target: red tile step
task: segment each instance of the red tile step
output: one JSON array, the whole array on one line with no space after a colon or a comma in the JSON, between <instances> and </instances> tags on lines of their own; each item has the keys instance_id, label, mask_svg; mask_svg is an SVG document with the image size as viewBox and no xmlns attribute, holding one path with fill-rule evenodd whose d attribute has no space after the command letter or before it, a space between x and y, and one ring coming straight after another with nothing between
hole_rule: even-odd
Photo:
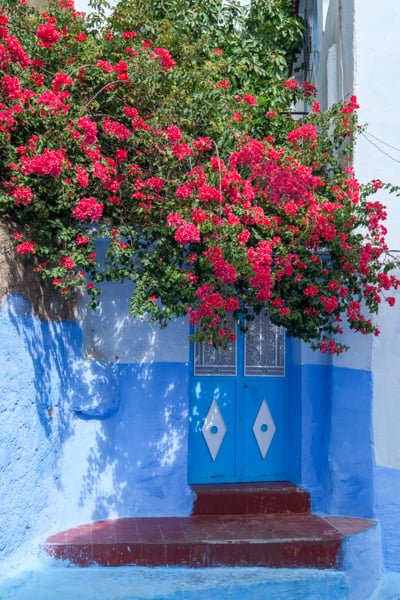
<instances>
[{"instance_id":1,"label":"red tile step","mask_svg":"<svg viewBox=\"0 0 400 600\"><path fill-rule=\"evenodd\" d=\"M300 487L286 481L281 482L222 484L217 485L211 484L193 485L191 486L197 497L194 503L192 513L193 515L254 514L299 513L310 513L310 494Z\"/></svg>"},{"instance_id":2,"label":"red tile step","mask_svg":"<svg viewBox=\"0 0 400 600\"><path fill-rule=\"evenodd\" d=\"M81 566L86 566L96 563L103 566L118 566L129 565L152 566L181 565L193 567L232 566L339 568L342 564L342 540L349 532L354 533L372 526L374 522L361 519L341 518L337 522L308 514L282 514L226 515L196 515L185 518L176 517L152 518L129 518L96 522L64 531L48 538L45 543L45 552L58 559L64 559Z\"/></svg>"}]
</instances>

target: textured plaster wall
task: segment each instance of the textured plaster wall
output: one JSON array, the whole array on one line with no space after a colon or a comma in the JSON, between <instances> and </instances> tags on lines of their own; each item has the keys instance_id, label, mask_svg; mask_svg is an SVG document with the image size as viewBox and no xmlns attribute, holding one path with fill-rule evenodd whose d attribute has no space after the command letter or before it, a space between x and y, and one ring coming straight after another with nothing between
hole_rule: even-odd
<instances>
[{"instance_id":1,"label":"textured plaster wall","mask_svg":"<svg viewBox=\"0 0 400 600\"><path fill-rule=\"evenodd\" d=\"M400 153L381 142L399 148L400 125L397 100L400 90L398 71L399 58L398 33L400 25L400 4L395 0L388 0L380 7L376 3L355 0L356 91L361 105L360 121L369 125L365 137L361 137L355 156L355 164L358 175L363 180L377 178L400 185L398 163ZM386 565L392 569L400 570L400 439L399 431L400 415L400 356L397 350L400 332L400 315L398 305L394 309L384 308L380 318L381 336L374 341L372 352L373 396L373 423L376 466L375 473L375 516L381 520ZM400 250L400 236L399 232L400 210L399 199L380 193L377 197L388 205L388 239L390 248ZM400 299L397 293L397 304ZM376 137L368 137L368 133Z\"/></svg>"},{"instance_id":2,"label":"textured plaster wall","mask_svg":"<svg viewBox=\"0 0 400 600\"><path fill-rule=\"evenodd\" d=\"M354 484L355 493L360 499L360 509L365 515L372 514L381 522L385 563L388 568L400 570L400 438L399 434L400 412L400 361L397 349L400 332L399 308L391 309L384 305L379 318L381 336L369 342L361 336L348 337L352 348L350 353L333 361L330 382L325 381L327 397L324 407L314 408L311 414L312 423L320 419L326 426L314 427L314 437L321 444L323 460L309 463L303 459L305 474L316 491L316 504L326 510L326 499L330 498L331 507L340 512L352 502L348 492ZM365 135L360 137L354 156L355 170L361 181L368 181L374 178L400 185L398 164L399 158L400 121L397 116L400 87L398 72L399 57L398 34L400 23L400 6L397 0L388 0L382 4L369 0L318 0L319 16L319 69L316 77L321 102L324 107L353 93L357 95L360 105L360 122L368 125ZM400 250L399 220L400 216L400 204L398 199L382 192L375 197L388 205L388 242L391 249ZM305 392L303 406L303 428L308 406L312 406L311 399L316 393ZM309 360L307 350L303 355L303 363L312 362L315 366L319 361ZM352 464L353 475L343 472ZM346 371L341 368L356 368L357 372ZM342 431L351 433L341 440ZM367 373L361 379L359 369ZM327 438L331 447L326 451Z\"/></svg>"},{"instance_id":3,"label":"textured plaster wall","mask_svg":"<svg viewBox=\"0 0 400 600\"><path fill-rule=\"evenodd\" d=\"M18 293L3 299L0 319L0 560L10 556L25 542L36 538L41 542L49 532L94 519L132 515L154 515L189 514L191 507L191 494L187 484L187 406L188 370L186 362L158 362L126 363L82 358L82 329L77 322L44 322L33 316L30 304ZM180 338L171 332L177 348L181 346ZM135 345L133 336L128 343Z\"/></svg>"},{"instance_id":4,"label":"textured plaster wall","mask_svg":"<svg viewBox=\"0 0 400 600\"><path fill-rule=\"evenodd\" d=\"M397 97L400 90L399 78L396 73L400 53L398 49L398 32L400 25L400 4L393 0L386 3L385 10L381 10L373 3L358 2L356 6L357 90L361 105L360 120L368 123L367 136L361 138L356 154L356 170L363 181L374 177L400 185L400 179L398 165L395 161L399 159L399 153L374 138L367 138L368 134L376 136L385 143L399 147L400 131ZM398 307L392 310L386 309L381 317L382 335L374 342L373 355L374 389L374 422L376 457L377 465L400 469L400 437L397 432L400 419L400 358L396 350L398 344L400 329L400 318ZM400 210L399 199L380 192L378 197L388 205L388 214L389 248L400 249L400 236L399 232ZM378 150L371 141L394 158L393 160ZM374 34L372 37L369 23L374 23Z\"/></svg>"},{"instance_id":5,"label":"textured plaster wall","mask_svg":"<svg viewBox=\"0 0 400 600\"><path fill-rule=\"evenodd\" d=\"M372 387L371 373L365 370L313 364L298 366L302 403L301 428L301 482L312 493L313 510L330 514L350 515L360 517L372 517L374 508L373 487L374 467L372 445L371 407Z\"/></svg>"},{"instance_id":6,"label":"textured plaster wall","mask_svg":"<svg viewBox=\"0 0 400 600\"><path fill-rule=\"evenodd\" d=\"M333 428L338 430L337 445L332 445L329 453L332 468L320 468L326 479L336 472L337 485L331 484L333 503L336 493L350 479L341 471L343 465L353 463L360 473L359 492L364 496L360 507L368 508L381 523L386 567L400 570L400 437L399 433L400 413L400 361L397 349L400 332L399 308L391 309L384 305L379 318L381 336L370 342L361 337L357 341L350 354L333 362L338 366L362 368L370 372L369 393L356 376L349 384L347 398L333 380L329 383L327 393L337 397L337 410L328 419L327 434L331 440ZM362 0L325 0L319 3L320 15L320 57L317 81L322 105L326 106L335 99L347 98L350 93L356 93L360 104L360 122L368 125L365 135L360 137L354 155L354 166L360 181L368 181L374 178L400 185L398 165L399 157L400 122L397 115L397 100L400 90L398 71L399 56L398 45L398 33L400 25L400 4L395 0L388 0L383 4ZM375 197L388 205L388 236L389 248L400 250L399 220L400 216L400 201L382 192ZM341 444L339 433L349 427L354 428L354 421L360 424L354 437ZM338 510L347 503L338 502ZM369 460L361 460L364 453ZM336 380L336 370L331 373Z\"/></svg>"},{"instance_id":7,"label":"textured plaster wall","mask_svg":"<svg viewBox=\"0 0 400 600\"><path fill-rule=\"evenodd\" d=\"M326 108L332 102L347 98L353 92L354 76L353 34L354 20L354 0L313 0L318 3L319 27L318 44L319 64L316 81L322 108Z\"/></svg>"},{"instance_id":8,"label":"textured plaster wall","mask_svg":"<svg viewBox=\"0 0 400 600\"><path fill-rule=\"evenodd\" d=\"M178 321L163 331L127 317L128 288L116 284L105 288L99 313L81 313L77 322L68 321L68 309L62 322L42 321L32 313L31 307L10 283L0 292L15 291L3 301L0 318L0 560L16 551L21 544L36 537L42 541L47 533L93 519L138 514L189 514L192 499L187 484L187 429L188 351L186 323ZM369 517L373 514L381 520L387 566L400 569L400 437L397 432L400 421L400 368L397 347L400 322L398 310L383 312L382 337L372 344L361 336L348 334L351 352L332 360L297 343L292 392L301 398L301 413L292 420L301 419L301 472L295 475L313 494L314 508L319 511ZM361 120L370 122L370 131L395 146L400 138L400 123L394 119L397 93L387 94L387 86L400 86L393 74L394 61L388 60L400 22L400 7L392 0L388 9L380 10L372 3L355 0L357 69L356 90L362 105ZM322 94L328 84L321 74L328 58L325 49L336 43L341 45L337 87L338 98L352 89L353 48L348 46L353 24L352 2L331 0L326 13L326 39L320 31L321 50L320 71ZM356 170L362 179L377 177L399 183L393 163L362 138L355 155ZM400 249L398 235L399 201L389 200L390 245ZM40 306L35 308L35 315L49 318ZM376 35L370 34L373 21ZM292 451L299 451L296 441Z\"/></svg>"}]
</instances>

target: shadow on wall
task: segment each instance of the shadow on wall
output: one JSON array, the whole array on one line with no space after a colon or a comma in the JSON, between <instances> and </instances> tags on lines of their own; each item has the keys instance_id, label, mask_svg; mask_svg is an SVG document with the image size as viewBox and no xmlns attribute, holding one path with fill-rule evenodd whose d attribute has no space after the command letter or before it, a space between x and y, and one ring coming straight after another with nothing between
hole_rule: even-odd
<instances>
[{"instance_id":1,"label":"shadow on wall","mask_svg":"<svg viewBox=\"0 0 400 600\"><path fill-rule=\"evenodd\" d=\"M181 515L190 513L191 494L187 484L187 402L188 372L187 363L155 360L133 364L84 359L82 355L82 331L79 323L70 321L46 322L34 317L32 306L21 294L11 294L4 300L0 316L0 366L11 380L0 381L2 404L0 408L0 429L7 440L0 468L0 496L7 498L0 509L0 555L19 545L40 520L43 534L94 519L133 515ZM112 316L99 313L99 319L111 323ZM114 312L114 322L119 329L118 315ZM149 346L149 355L156 355L155 349ZM175 338L175 344L182 344L181 340Z\"/></svg>"},{"instance_id":2,"label":"shadow on wall","mask_svg":"<svg viewBox=\"0 0 400 600\"><path fill-rule=\"evenodd\" d=\"M87 468L83 478L79 504L83 505L93 497L97 498L91 518L98 519L114 516L143 515L176 515L187 514L191 507L191 496L187 484L187 364L159 363L150 365L124 365L120 367L119 376L121 396L124 400L118 413L112 418L102 422L87 458ZM107 479L113 482L108 486Z\"/></svg>"},{"instance_id":3,"label":"shadow on wall","mask_svg":"<svg viewBox=\"0 0 400 600\"><path fill-rule=\"evenodd\" d=\"M114 366L120 407L113 417L103 421L96 435L96 441L90 452L80 500L83 505L94 493L97 499L92 518L100 519L110 515L128 515L187 514L191 507L191 494L187 484L188 363L188 326L186 320L176 320L164 329L129 316L129 300L132 290L129 284L107 283L102 286L101 302L98 311L81 311L84 356L96 359L103 365ZM115 482L112 494L100 491L99 482L103 477L105 489L107 476Z\"/></svg>"},{"instance_id":4,"label":"shadow on wall","mask_svg":"<svg viewBox=\"0 0 400 600\"><path fill-rule=\"evenodd\" d=\"M101 285L100 307L95 311L81 309L79 319L82 325L83 339L83 352L85 357L120 363L147 364L154 362L188 362L189 346L188 340L189 330L187 319L176 319L171 321L167 328L162 328L157 324L152 324L142 319L133 318L129 313L129 301L132 294L132 283L123 283L108 282Z\"/></svg>"}]
</instances>

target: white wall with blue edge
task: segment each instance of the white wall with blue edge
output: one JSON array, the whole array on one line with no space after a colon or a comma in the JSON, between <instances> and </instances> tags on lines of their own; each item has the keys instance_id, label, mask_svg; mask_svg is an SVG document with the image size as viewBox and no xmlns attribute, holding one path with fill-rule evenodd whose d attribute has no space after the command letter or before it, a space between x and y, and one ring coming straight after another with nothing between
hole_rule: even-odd
<instances>
[{"instance_id":1,"label":"white wall with blue edge","mask_svg":"<svg viewBox=\"0 0 400 600\"><path fill-rule=\"evenodd\" d=\"M188 370L187 361L171 360L176 357L185 358L182 349L185 343L173 327L162 332L162 347L169 346L170 360L157 361L157 352L153 351L151 360L130 363L85 358L82 350L84 345L81 325L76 322L43 322L33 315L29 303L18 293L4 298L0 314L0 432L0 560L10 555L24 543L35 538L42 542L49 533L91 520L134 515L181 515L190 513L192 496L187 484L187 410ZM135 337L133 329L119 351L127 356L135 346ZM119 320L113 306L112 317Z\"/></svg>"}]
</instances>

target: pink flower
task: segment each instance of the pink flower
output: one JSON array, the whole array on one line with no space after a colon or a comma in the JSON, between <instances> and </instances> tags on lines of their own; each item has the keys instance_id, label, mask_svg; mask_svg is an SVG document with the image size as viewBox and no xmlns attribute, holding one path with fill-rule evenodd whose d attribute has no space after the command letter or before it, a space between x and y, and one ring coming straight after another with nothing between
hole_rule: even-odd
<instances>
[{"instance_id":1,"label":"pink flower","mask_svg":"<svg viewBox=\"0 0 400 600\"><path fill-rule=\"evenodd\" d=\"M120 163L124 162L127 158L128 156L128 152L124 149L117 149L116 153L115 154L115 158L118 163Z\"/></svg>"},{"instance_id":2,"label":"pink flower","mask_svg":"<svg viewBox=\"0 0 400 600\"><path fill-rule=\"evenodd\" d=\"M14 204L17 206L22 203L24 206L28 206L33 198L35 197L30 187L17 186L19 187L14 188L10 195L10 196L14 197Z\"/></svg>"},{"instance_id":3,"label":"pink flower","mask_svg":"<svg viewBox=\"0 0 400 600\"><path fill-rule=\"evenodd\" d=\"M96 64L98 67L107 72L112 72L113 68L111 63L108 61L102 60L98 60Z\"/></svg>"},{"instance_id":4,"label":"pink flower","mask_svg":"<svg viewBox=\"0 0 400 600\"><path fill-rule=\"evenodd\" d=\"M187 157L191 156L193 153L192 149L185 143L180 143L182 144L177 144L173 146L172 151L173 154L178 161L182 161L183 160Z\"/></svg>"},{"instance_id":5,"label":"pink flower","mask_svg":"<svg viewBox=\"0 0 400 600\"><path fill-rule=\"evenodd\" d=\"M182 225L186 223L185 222L181 215L177 213L171 213L167 215L167 226L170 227L177 227Z\"/></svg>"},{"instance_id":6,"label":"pink flower","mask_svg":"<svg viewBox=\"0 0 400 600\"><path fill-rule=\"evenodd\" d=\"M60 72L62 73L57 73L52 82L52 87L54 91L58 92L62 86L67 86L73 85L73 81L66 73Z\"/></svg>"},{"instance_id":7,"label":"pink flower","mask_svg":"<svg viewBox=\"0 0 400 600\"><path fill-rule=\"evenodd\" d=\"M319 291L318 287L314 285L311 285L303 289L303 291L304 295L309 296L313 296L317 295Z\"/></svg>"},{"instance_id":8,"label":"pink flower","mask_svg":"<svg viewBox=\"0 0 400 600\"><path fill-rule=\"evenodd\" d=\"M158 177L150 177L144 181L144 183L148 188L153 189L159 192L161 191L165 184L164 180Z\"/></svg>"},{"instance_id":9,"label":"pink flower","mask_svg":"<svg viewBox=\"0 0 400 600\"><path fill-rule=\"evenodd\" d=\"M21 170L24 175L36 174L40 176L46 176L56 177L60 175L65 161L65 149L53 150L46 148L42 154L34 156L33 158L23 157Z\"/></svg>"},{"instance_id":10,"label":"pink flower","mask_svg":"<svg viewBox=\"0 0 400 600\"><path fill-rule=\"evenodd\" d=\"M338 300L336 296L328 297L320 295L320 300L323 305L325 309L328 313L332 313L337 307L338 305Z\"/></svg>"},{"instance_id":11,"label":"pink flower","mask_svg":"<svg viewBox=\"0 0 400 600\"><path fill-rule=\"evenodd\" d=\"M134 118L138 116L138 114L139 114L137 109L133 107L125 106L123 109L124 114L128 117L130 118Z\"/></svg>"},{"instance_id":12,"label":"pink flower","mask_svg":"<svg viewBox=\"0 0 400 600\"><path fill-rule=\"evenodd\" d=\"M62 256L59 262L59 265L69 270L74 268L75 267L75 263L71 257L72 256Z\"/></svg>"},{"instance_id":13,"label":"pink flower","mask_svg":"<svg viewBox=\"0 0 400 600\"><path fill-rule=\"evenodd\" d=\"M70 105L64 103L65 98L69 96L69 92L56 92L49 90L45 90L39 97L37 101L38 105L42 104L48 107L53 114L56 111L62 111L65 113L69 113Z\"/></svg>"},{"instance_id":14,"label":"pink flower","mask_svg":"<svg viewBox=\"0 0 400 600\"><path fill-rule=\"evenodd\" d=\"M107 118L102 121L102 126L105 133L113 137L117 137L121 141L127 140L131 135L131 131L126 127L122 124L118 122Z\"/></svg>"},{"instance_id":15,"label":"pink flower","mask_svg":"<svg viewBox=\"0 0 400 600\"><path fill-rule=\"evenodd\" d=\"M79 128L83 130L85 136L84 145L91 145L97 141L97 124L88 117L83 117L77 120L77 124Z\"/></svg>"},{"instance_id":16,"label":"pink flower","mask_svg":"<svg viewBox=\"0 0 400 600\"><path fill-rule=\"evenodd\" d=\"M162 71L167 71L172 68L176 66L176 62L173 59L171 55L166 49L162 48L154 48L154 49L150 56L153 58L160 58L161 60Z\"/></svg>"},{"instance_id":17,"label":"pink flower","mask_svg":"<svg viewBox=\"0 0 400 600\"><path fill-rule=\"evenodd\" d=\"M233 312L239 310L240 306L238 298L234 297L229 297L225 299L225 310L228 312Z\"/></svg>"},{"instance_id":18,"label":"pink flower","mask_svg":"<svg viewBox=\"0 0 400 600\"><path fill-rule=\"evenodd\" d=\"M315 86L314 86L307 81L306 81L302 83L302 89L308 99L309 98L316 95L316 90Z\"/></svg>"},{"instance_id":19,"label":"pink flower","mask_svg":"<svg viewBox=\"0 0 400 600\"><path fill-rule=\"evenodd\" d=\"M19 41L15 36L12 35L7 37L5 42L12 61L19 63L24 70L28 67L31 62L27 54L21 45Z\"/></svg>"},{"instance_id":20,"label":"pink flower","mask_svg":"<svg viewBox=\"0 0 400 600\"><path fill-rule=\"evenodd\" d=\"M146 131L150 131L151 128L149 126L142 118L138 117L137 117L133 119L132 124L132 128L137 131L141 130Z\"/></svg>"},{"instance_id":21,"label":"pink flower","mask_svg":"<svg viewBox=\"0 0 400 600\"><path fill-rule=\"evenodd\" d=\"M194 149L195 150L200 154L210 150L212 148L212 144L211 140L207 137L199 137L193 141L192 145Z\"/></svg>"},{"instance_id":22,"label":"pink flower","mask_svg":"<svg viewBox=\"0 0 400 600\"><path fill-rule=\"evenodd\" d=\"M288 80L283 83L282 86L283 87L292 90L296 89L299 85L296 81L292 79L293 80Z\"/></svg>"},{"instance_id":23,"label":"pink flower","mask_svg":"<svg viewBox=\"0 0 400 600\"><path fill-rule=\"evenodd\" d=\"M52 23L47 22L47 23L41 25L37 28L36 35L39 39L39 46L44 47L50 47L54 45L58 41L61 36L61 32L56 29Z\"/></svg>"},{"instance_id":24,"label":"pink flower","mask_svg":"<svg viewBox=\"0 0 400 600\"><path fill-rule=\"evenodd\" d=\"M165 133L171 143L175 143L181 140L182 138L182 134L179 127L177 126L169 126L165 131Z\"/></svg>"},{"instance_id":25,"label":"pink flower","mask_svg":"<svg viewBox=\"0 0 400 600\"><path fill-rule=\"evenodd\" d=\"M309 124L304 124L288 133L287 140L294 145L298 145L299 140L303 141L311 141L311 145L315 146L318 135L316 126Z\"/></svg>"},{"instance_id":26,"label":"pink flower","mask_svg":"<svg viewBox=\"0 0 400 600\"><path fill-rule=\"evenodd\" d=\"M89 183L89 179L87 171L87 169L85 168L76 167L76 174L77 182L80 186L85 187L87 187Z\"/></svg>"},{"instance_id":27,"label":"pink flower","mask_svg":"<svg viewBox=\"0 0 400 600\"><path fill-rule=\"evenodd\" d=\"M226 89L230 87L230 82L226 80L222 80L218 82L216 86L218 88L222 88Z\"/></svg>"},{"instance_id":28,"label":"pink flower","mask_svg":"<svg viewBox=\"0 0 400 600\"><path fill-rule=\"evenodd\" d=\"M244 94L242 100L251 106L253 106L257 104L257 99L253 96L249 94Z\"/></svg>"},{"instance_id":29,"label":"pink flower","mask_svg":"<svg viewBox=\"0 0 400 600\"><path fill-rule=\"evenodd\" d=\"M77 205L72 211L74 217L79 220L83 220L90 219L92 222L99 221L103 213L104 204L96 201L92 196L88 198L83 198L79 201Z\"/></svg>"},{"instance_id":30,"label":"pink flower","mask_svg":"<svg viewBox=\"0 0 400 600\"><path fill-rule=\"evenodd\" d=\"M21 98L22 92L20 85L20 80L15 76L5 75L1 80L1 85L3 93L11 99L11 100L15 100Z\"/></svg>"},{"instance_id":31,"label":"pink flower","mask_svg":"<svg viewBox=\"0 0 400 600\"><path fill-rule=\"evenodd\" d=\"M250 232L246 229L237 235L237 239L238 239L240 245L242 245L246 244L250 237Z\"/></svg>"},{"instance_id":32,"label":"pink flower","mask_svg":"<svg viewBox=\"0 0 400 600\"><path fill-rule=\"evenodd\" d=\"M32 254L36 252L35 247L35 242L32 242L26 241L17 245L16 248L17 252L21 254L27 254L32 253Z\"/></svg>"},{"instance_id":33,"label":"pink flower","mask_svg":"<svg viewBox=\"0 0 400 600\"><path fill-rule=\"evenodd\" d=\"M76 239L77 246L78 245L86 245L89 243L90 239L86 236L78 235Z\"/></svg>"},{"instance_id":34,"label":"pink flower","mask_svg":"<svg viewBox=\"0 0 400 600\"><path fill-rule=\"evenodd\" d=\"M200 232L198 228L193 224L186 224L179 226L175 233L174 239L179 243L186 244L193 242L200 242Z\"/></svg>"},{"instance_id":35,"label":"pink flower","mask_svg":"<svg viewBox=\"0 0 400 600\"><path fill-rule=\"evenodd\" d=\"M193 192L193 187L188 183L184 183L176 189L175 194L176 198L179 199L184 199L190 196Z\"/></svg>"}]
</instances>

